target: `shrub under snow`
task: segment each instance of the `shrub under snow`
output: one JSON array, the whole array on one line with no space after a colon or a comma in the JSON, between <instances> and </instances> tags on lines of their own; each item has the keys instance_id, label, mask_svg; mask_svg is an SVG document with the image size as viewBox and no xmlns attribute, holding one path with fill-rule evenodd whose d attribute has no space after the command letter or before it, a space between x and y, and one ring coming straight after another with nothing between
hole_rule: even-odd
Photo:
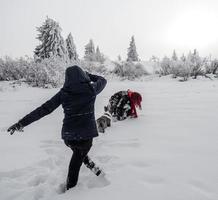
<instances>
[{"instance_id":1,"label":"shrub under snow","mask_svg":"<svg viewBox=\"0 0 218 200\"><path fill-rule=\"evenodd\" d=\"M63 85L65 73L66 68L70 66L77 65L81 66L84 70L89 72L94 73L106 75L108 71L104 63L97 62L73 60L56 57L45 58L45 59L35 61L34 59L28 58L13 59L9 57L2 59L0 57L0 81L21 80L25 82L34 87L45 87L43 88L52 87L58 87Z\"/></svg>"},{"instance_id":2,"label":"shrub under snow","mask_svg":"<svg viewBox=\"0 0 218 200\"><path fill-rule=\"evenodd\" d=\"M144 75L147 75L148 73L140 62L114 62L115 66L113 73L114 73L119 76L125 78L130 79L128 80L133 80L140 77Z\"/></svg>"},{"instance_id":3,"label":"shrub under snow","mask_svg":"<svg viewBox=\"0 0 218 200\"><path fill-rule=\"evenodd\" d=\"M54 58L56 57L45 59L39 62L35 62L33 59L29 58L25 59L23 58L17 59L15 60L8 57L4 58L6 59L0 59L0 80L21 80L21 79L25 82L26 82L32 86L41 87L49 87L49 85L52 87L56 87L61 85L63 83L64 79L64 74L66 67L70 64L60 58Z\"/></svg>"},{"instance_id":4,"label":"shrub under snow","mask_svg":"<svg viewBox=\"0 0 218 200\"><path fill-rule=\"evenodd\" d=\"M157 70L160 75L168 75L172 74L173 78L182 77L183 79L181 80L185 81L190 77L196 79L198 75L199 76L204 76L209 77L205 74L216 74L218 70L218 61L216 60L212 61L212 62L205 58L200 57L197 51L195 49L193 53L190 52L185 58L184 54L180 59L171 59L167 57L163 58L159 65L159 70Z\"/></svg>"},{"instance_id":5,"label":"shrub under snow","mask_svg":"<svg viewBox=\"0 0 218 200\"><path fill-rule=\"evenodd\" d=\"M104 63L97 62L91 61L82 61L81 60L80 65L83 69L83 70L87 71L91 73L104 74L108 73L107 72L107 69Z\"/></svg>"}]
</instances>

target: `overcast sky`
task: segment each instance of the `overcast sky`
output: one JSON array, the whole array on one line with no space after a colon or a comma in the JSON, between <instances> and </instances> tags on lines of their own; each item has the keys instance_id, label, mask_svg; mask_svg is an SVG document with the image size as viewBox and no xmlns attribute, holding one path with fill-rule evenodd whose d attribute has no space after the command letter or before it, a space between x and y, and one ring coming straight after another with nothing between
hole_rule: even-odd
<instances>
[{"instance_id":1,"label":"overcast sky","mask_svg":"<svg viewBox=\"0 0 218 200\"><path fill-rule=\"evenodd\" d=\"M165 55L170 56L174 48L180 55L182 52L186 53L190 50L196 48L199 50L201 55L205 56L211 53L214 57L218 57L218 0L212 0L134 0L37 0L0 0L0 56L9 55L13 57L17 57L27 55L32 56L34 48L39 42L35 39L37 34L36 27L41 25L47 16L59 22L62 29L62 34L64 39L70 31L73 36L80 57L84 56L84 47L92 37L94 44L99 46L103 53L113 59L116 59L119 54L125 59L131 36L134 35L139 56L142 60L147 60L153 55L161 57Z\"/></svg>"}]
</instances>

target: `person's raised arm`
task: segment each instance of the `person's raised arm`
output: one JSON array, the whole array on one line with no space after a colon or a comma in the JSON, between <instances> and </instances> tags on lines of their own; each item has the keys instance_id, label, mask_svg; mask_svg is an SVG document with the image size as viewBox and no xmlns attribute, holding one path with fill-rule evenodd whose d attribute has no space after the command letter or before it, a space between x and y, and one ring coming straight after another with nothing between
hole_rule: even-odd
<instances>
[{"instance_id":1,"label":"person's raised arm","mask_svg":"<svg viewBox=\"0 0 218 200\"><path fill-rule=\"evenodd\" d=\"M101 76L91 74L87 73L89 77L92 82L92 85L97 95L98 94L105 88L105 87L107 83L107 80Z\"/></svg>"},{"instance_id":2,"label":"person's raised arm","mask_svg":"<svg viewBox=\"0 0 218 200\"><path fill-rule=\"evenodd\" d=\"M7 131L11 133L9 134L13 134L15 130L16 131L21 131L23 128L24 127L38 120L54 111L61 103L60 92L57 93L57 94L53 96L50 100L47 101L39 107L34 110L20 120L15 124L10 127L9 127Z\"/></svg>"}]
</instances>

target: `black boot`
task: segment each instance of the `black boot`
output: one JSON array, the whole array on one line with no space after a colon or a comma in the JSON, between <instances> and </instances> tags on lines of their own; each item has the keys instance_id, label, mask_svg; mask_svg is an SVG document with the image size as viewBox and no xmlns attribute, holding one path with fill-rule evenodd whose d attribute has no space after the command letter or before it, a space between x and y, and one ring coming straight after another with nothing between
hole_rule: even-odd
<instances>
[{"instance_id":1,"label":"black boot","mask_svg":"<svg viewBox=\"0 0 218 200\"><path fill-rule=\"evenodd\" d=\"M105 173L97 166L96 165L87 155L84 159L84 161L83 161L87 168L88 168L93 172L95 172L93 173L97 176L101 175L105 175Z\"/></svg>"}]
</instances>

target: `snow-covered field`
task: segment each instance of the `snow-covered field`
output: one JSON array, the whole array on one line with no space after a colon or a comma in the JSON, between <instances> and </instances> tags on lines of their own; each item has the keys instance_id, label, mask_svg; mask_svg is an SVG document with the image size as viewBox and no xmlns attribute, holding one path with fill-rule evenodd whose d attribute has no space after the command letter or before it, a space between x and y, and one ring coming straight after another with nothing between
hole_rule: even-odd
<instances>
[{"instance_id":1,"label":"snow-covered field","mask_svg":"<svg viewBox=\"0 0 218 200\"><path fill-rule=\"evenodd\" d=\"M191 80L187 82L180 82L167 77L151 79L143 82L131 82L127 81L121 82L111 81L97 99L96 106L96 117L100 116L103 111L103 107L107 102L110 96L116 91L130 89L138 91L143 94L143 109L140 113L138 118L115 123L95 140L90 156L95 162L103 168L106 173L106 178L98 178L83 165L80 175L79 182L77 187L63 194L60 193L60 184L65 182L68 165L72 152L64 144L60 137L61 126L63 115L61 107L48 116L26 127L24 133L16 133L11 136L6 132L6 128L12 124L53 95L58 89L46 89L32 88L25 86L9 88L7 83L0 82L0 200L69 200L73 199L80 200L88 199L93 200L131 200L135 199L160 200L218 200L218 81L209 79Z\"/></svg>"}]
</instances>

